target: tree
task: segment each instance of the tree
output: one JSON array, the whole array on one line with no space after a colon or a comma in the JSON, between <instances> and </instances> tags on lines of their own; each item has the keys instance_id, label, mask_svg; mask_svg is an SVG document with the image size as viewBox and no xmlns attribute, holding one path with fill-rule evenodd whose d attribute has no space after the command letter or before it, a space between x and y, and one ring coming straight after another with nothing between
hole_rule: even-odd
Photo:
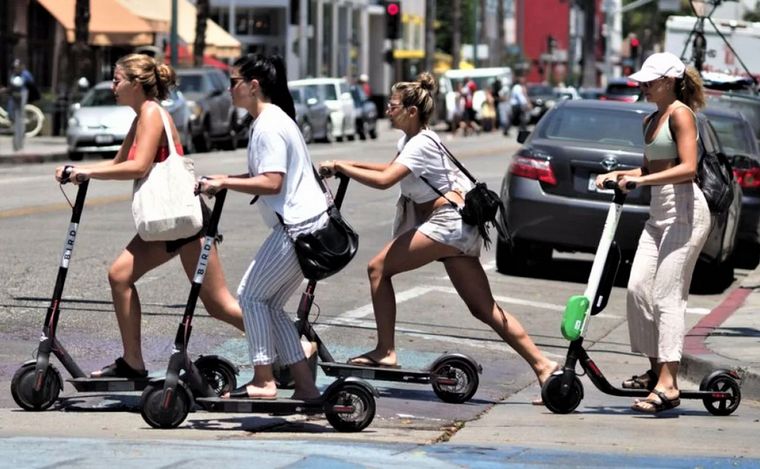
<instances>
[{"instance_id":1,"label":"tree","mask_svg":"<svg viewBox=\"0 0 760 469\"><path fill-rule=\"evenodd\" d=\"M76 0L75 9L75 40L72 48L73 60L73 73L71 77L73 81L72 86L80 77L85 76L89 67L89 47L88 43L89 37L90 9L90 0Z\"/></svg>"},{"instance_id":2,"label":"tree","mask_svg":"<svg viewBox=\"0 0 760 469\"><path fill-rule=\"evenodd\" d=\"M667 17L672 15L679 16L692 16L693 14L688 0L681 0L681 8L678 12L660 11L658 7L658 2L651 2L628 12L623 15L623 37L628 37L628 33L635 33L642 41L643 54L649 52L654 45L663 42ZM622 4L626 5L632 3L637 0L624 0Z\"/></svg>"},{"instance_id":3,"label":"tree","mask_svg":"<svg viewBox=\"0 0 760 469\"><path fill-rule=\"evenodd\" d=\"M475 3L481 0L439 0L436 7L437 11L436 16L439 26L436 30L436 43L439 49L454 56L454 69L459 65L457 59L462 42L462 38L466 38L466 42L470 42L473 35L473 23L472 19L474 13Z\"/></svg>"},{"instance_id":4,"label":"tree","mask_svg":"<svg viewBox=\"0 0 760 469\"><path fill-rule=\"evenodd\" d=\"M743 18L745 21L752 22L760 22L760 3L756 3L755 6L754 10L746 12Z\"/></svg>"},{"instance_id":5,"label":"tree","mask_svg":"<svg viewBox=\"0 0 760 469\"><path fill-rule=\"evenodd\" d=\"M193 52L193 60L194 66L199 67L203 65L203 57L206 45L205 37L206 33L206 27L209 16L209 0L197 0L196 6L197 10L195 37Z\"/></svg>"}]
</instances>

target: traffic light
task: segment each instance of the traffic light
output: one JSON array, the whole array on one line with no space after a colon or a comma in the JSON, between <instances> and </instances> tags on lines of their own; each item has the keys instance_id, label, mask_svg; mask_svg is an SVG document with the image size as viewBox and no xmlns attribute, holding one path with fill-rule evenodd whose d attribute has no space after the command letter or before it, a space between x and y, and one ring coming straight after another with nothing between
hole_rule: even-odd
<instances>
[{"instance_id":1,"label":"traffic light","mask_svg":"<svg viewBox=\"0 0 760 469\"><path fill-rule=\"evenodd\" d=\"M639 38L633 37L630 40L630 57L634 62L634 63L638 60L639 56L639 51L640 43L638 39Z\"/></svg>"},{"instance_id":2,"label":"traffic light","mask_svg":"<svg viewBox=\"0 0 760 469\"><path fill-rule=\"evenodd\" d=\"M386 38L394 40L401 37L401 1L384 1L385 11Z\"/></svg>"}]
</instances>

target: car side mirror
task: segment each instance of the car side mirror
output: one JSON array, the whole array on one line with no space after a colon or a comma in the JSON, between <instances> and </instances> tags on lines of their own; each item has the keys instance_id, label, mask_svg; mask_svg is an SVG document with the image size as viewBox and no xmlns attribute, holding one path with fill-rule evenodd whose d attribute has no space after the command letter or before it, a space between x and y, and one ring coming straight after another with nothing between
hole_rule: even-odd
<instances>
[{"instance_id":1,"label":"car side mirror","mask_svg":"<svg viewBox=\"0 0 760 469\"><path fill-rule=\"evenodd\" d=\"M318 103L318 102L317 98L311 97L313 98L308 98L306 101L307 106L311 107L317 105Z\"/></svg>"},{"instance_id":2,"label":"car side mirror","mask_svg":"<svg viewBox=\"0 0 760 469\"><path fill-rule=\"evenodd\" d=\"M517 138L517 142L521 144L525 142L530 134L530 131L526 130L520 130L518 133Z\"/></svg>"}]
</instances>

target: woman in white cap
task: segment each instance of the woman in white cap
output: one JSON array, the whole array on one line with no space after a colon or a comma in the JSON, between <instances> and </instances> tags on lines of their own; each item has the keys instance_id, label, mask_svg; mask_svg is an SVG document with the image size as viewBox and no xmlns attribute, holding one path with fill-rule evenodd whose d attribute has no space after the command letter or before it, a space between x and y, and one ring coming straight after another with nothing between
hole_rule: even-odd
<instances>
[{"instance_id":1,"label":"woman in white cap","mask_svg":"<svg viewBox=\"0 0 760 469\"><path fill-rule=\"evenodd\" d=\"M689 288L695 264L710 229L710 213L704 196L696 184L698 132L695 112L705 104L701 78L695 69L686 67L676 55L667 52L650 55L639 70L628 78L638 82L647 100L657 105L657 110L644 119L643 126L645 145L643 167L631 170L616 171L598 176L596 183L601 188L604 180L615 179L623 191L631 181L637 186L651 186L650 215L642 233L632 266L628 285L627 312L632 352L645 354L649 358L651 369L623 382L623 388L650 389L647 399L635 401L632 408L640 412L655 413L676 407L680 404L677 376L683 348L684 322Z\"/></svg>"}]
</instances>

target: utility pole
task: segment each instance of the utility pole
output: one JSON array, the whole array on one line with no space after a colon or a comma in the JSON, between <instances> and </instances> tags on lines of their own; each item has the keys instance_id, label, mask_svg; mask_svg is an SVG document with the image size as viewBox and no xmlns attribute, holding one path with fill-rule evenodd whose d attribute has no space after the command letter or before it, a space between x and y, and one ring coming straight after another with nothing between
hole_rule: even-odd
<instances>
[{"instance_id":1,"label":"utility pole","mask_svg":"<svg viewBox=\"0 0 760 469\"><path fill-rule=\"evenodd\" d=\"M473 22L472 45L473 56L472 58L474 67L478 69L478 61L477 52L479 39L478 24L478 5L480 0L475 0L472 2L473 8L473 13L472 17Z\"/></svg>"},{"instance_id":2,"label":"utility pole","mask_svg":"<svg viewBox=\"0 0 760 469\"><path fill-rule=\"evenodd\" d=\"M206 38L206 27L209 15L209 0L197 0L196 6L197 12L194 46L193 53L193 62L195 67L201 67L203 64L203 57L206 45L205 36Z\"/></svg>"},{"instance_id":3,"label":"utility pole","mask_svg":"<svg viewBox=\"0 0 760 469\"><path fill-rule=\"evenodd\" d=\"M493 57L495 55L498 61L495 65L501 66L506 63L506 55L505 51L506 39L506 34L504 26L505 16L505 0L498 0L497 7L497 42L498 52L495 54L489 54Z\"/></svg>"},{"instance_id":4,"label":"utility pole","mask_svg":"<svg viewBox=\"0 0 760 469\"><path fill-rule=\"evenodd\" d=\"M426 0L425 3L426 10L425 15L425 55L423 67L425 71L431 72L434 67L435 59L434 59L436 47L435 37L436 38L434 25L436 18L436 0Z\"/></svg>"},{"instance_id":5,"label":"utility pole","mask_svg":"<svg viewBox=\"0 0 760 469\"><path fill-rule=\"evenodd\" d=\"M75 9L75 39L73 47L73 59L74 71L72 79L75 82L81 78L85 72L90 59L86 56L89 50L88 44L89 34L90 10L90 0L76 0Z\"/></svg>"},{"instance_id":6,"label":"utility pole","mask_svg":"<svg viewBox=\"0 0 760 469\"><path fill-rule=\"evenodd\" d=\"M595 38L596 0L585 0L584 9L584 31L582 45L583 62L582 71L582 85L585 87L595 87L597 83L596 70L595 45L596 45Z\"/></svg>"},{"instance_id":7,"label":"utility pole","mask_svg":"<svg viewBox=\"0 0 760 469\"><path fill-rule=\"evenodd\" d=\"M171 17L170 40L170 46L171 66L176 69L178 62L178 33L177 29L178 15L178 6L177 4L178 0L171 0Z\"/></svg>"},{"instance_id":8,"label":"utility pole","mask_svg":"<svg viewBox=\"0 0 760 469\"><path fill-rule=\"evenodd\" d=\"M458 69L461 61L461 32L462 14L461 10L462 0L452 0L452 15L451 19L452 29L452 69Z\"/></svg>"}]
</instances>

